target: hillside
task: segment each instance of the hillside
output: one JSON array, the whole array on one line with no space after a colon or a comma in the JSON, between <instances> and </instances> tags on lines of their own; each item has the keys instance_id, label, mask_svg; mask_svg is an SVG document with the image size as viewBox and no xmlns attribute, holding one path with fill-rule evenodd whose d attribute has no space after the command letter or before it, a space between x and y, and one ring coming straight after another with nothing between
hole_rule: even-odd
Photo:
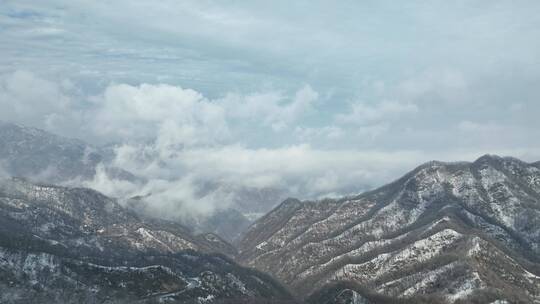
<instances>
[{"instance_id":1,"label":"hillside","mask_svg":"<svg viewBox=\"0 0 540 304\"><path fill-rule=\"evenodd\" d=\"M23 179L9 179L0 181L0 303L153 303L157 301L189 303L218 303L226 299L263 299L270 301L292 300L287 291L267 276L256 271L240 267L223 254L234 255L234 248L214 235L208 234L196 236L187 228L173 222L142 218L120 206L116 201L90 189L33 184Z\"/></svg>"},{"instance_id":2,"label":"hillside","mask_svg":"<svg viewBox=\"0 0 540 304\"><path fill-rule=\"evenodd\" d=\"M289 199L250 227L240 245L240 259L246 264L270 273L281 280L299 295L305 296L311 294L310 303L334 303L328 295L344 295L337 282L353 282L346 290L350 300L363 294L368 298L414 299L420 296L444 303L505 300L515 303L540 302L540 168L516 159L486 155L473 162L448 163L432 162L422 165L393 183L355 197L344 198L339 200L301 201ZM321 288L331 290L321 297Z\"/></svg>"}]
</instances>

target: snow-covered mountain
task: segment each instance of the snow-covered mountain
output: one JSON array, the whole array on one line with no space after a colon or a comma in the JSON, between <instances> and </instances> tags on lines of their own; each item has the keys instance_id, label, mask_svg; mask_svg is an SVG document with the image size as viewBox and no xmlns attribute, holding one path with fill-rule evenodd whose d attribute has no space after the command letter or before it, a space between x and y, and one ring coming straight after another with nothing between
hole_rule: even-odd
<instances>
[{"instance_id":1,"label":"snow-covered mountain","mask_svg":"<svg viewBox=\"0 0 540 304\"><path fill-rule=\"evenodd\" d=\"M73 179L92 179L96 173L96 169L99 164L108 163L113 156L111 151L90 145L80 140L62 137L39 129L0 121L0 170L4 171L5 175L29 178L36 180L56 183L69 181ZM133 174L119 168L106 166L107 174L115 178L132 181L138 179Z\"/></svg>"},{"instance_id":2,"label":"snow-covered mountain","mask_svg":"<svg viewBox=\"0 0 540 304\"><path fill-rule=\"evenodd\" d=\"M63 137L35 128L0 121L0 177L12 176L23 177L34 181L58 184L93 186L94 182L86 183L95 177L100 165L104 170L108 181L131 182L142 188L148 177L136 175L124 169L112 165L115 154L113 147L97 147L80 140ZM277 205L286 195L285 190L265 188L254 188L226 185L205 181L200 187L200 194L201 198L218 190L233 201L227 207L208 214L200 214L196 217L187 218L181 217L171 219L193 227L203 232L215 233L229 241L237 239L245 230L253 220L263 215ZM135 204L130 204L138 213L147 214L151 213L143 197L135 200ZM128 201L126 196L124 201Z\"/></svg>"},{"instance_id":3,"label":"snow-covered mountain","mask_svg":"<svg viewBox=\"0 0 540 304\"><path fill-rule=\"evenodd\" d=\"M193 228L193 230L200 232L216 234L223 238L227 241L232 243L239 239L242 233L245 232L252 222L249 218L239 211L235 208L226 208L215 210L211 213L207 214L202 214L198 216L186 217L183 216L179 217L172 216L168 219ZM125 206L142 216L152 213L152 210L146 200L147 197L134 197L126 200Z\"/></svg>"},{"instance_id":4,"label":"snow-covered mountain","mask_svg":"<svg viewBox=\"0 0 540 304\"><path fill-rule=\"evenodd\" d=\"M432 162L422 165L393 183L360 195L337 200L303 201L289 199L252 225L240 245L240 260L244 263L272 274L301 296L311 295L308 303L394 303L399 300L407 303L540 303L540 170L537 164L529 164L517 159L486 155L473 162L446 163Z\"/></svg>"},{"instance_id":5,"label":"snow-covered mountain","mask_svg":"<svg viewBox=\"0 0 540 304\"><path fill-rule=\"evenodd\" d=\"M176 301L182 303L212 303L252 301L292 301L288 292L267 275L238 266L231 259L270 274L281 281L308 303L507 303L540 303L540 162L529 164L516 159L486 155L473 162L446 163L432 162L422 165L393 183L354 197L313 201L287 200L251 225L240 241L238 250L227 242L238 238L249 225L248 216L258 217L287 193L277 189L251 189L203 182L201 196L218 190L227 195L233 193L234 205L204 217L161 220L147 216L145 197L124 198L122 207L116 200L89 189L62 187L35 183L41 179L54 184L80 178L92 179L99 164L108 163L114 156L112 150L92 146L82 141L60 137L41 130L0 122L0 303L31 303L38 296L44 303L71 302L94 303ZM146 180L119 168L104 166L111 177L143 184Z\"/></svg>"},{"instance_id":6,"label":"snow-covered mountain","mask_svg":"<svg viewBox=\"0 0 540 304\"><path fill-rule=\"evenodd\" d=\"M116 201L90 189L34 184L19 178L0 180L0 303L155 303L159 302L192 303L221 303L226 299L263 299L267 301L288 301L292 299L285 289L269 277L259 272L239 266L224 255L235 256L235 249L214 234L194 235L185 227L173 222L141 217L119 205Z\"/></svg>"}]
</instances>

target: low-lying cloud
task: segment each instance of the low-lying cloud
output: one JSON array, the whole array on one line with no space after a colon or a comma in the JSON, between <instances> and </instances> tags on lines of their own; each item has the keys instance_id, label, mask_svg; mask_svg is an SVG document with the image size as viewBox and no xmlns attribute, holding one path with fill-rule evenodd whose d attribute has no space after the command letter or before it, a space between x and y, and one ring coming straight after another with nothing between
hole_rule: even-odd
<instances>
[{"instance_id":1,"label":"low-lying cloud","mask_svg":"<svg viewBox=\"0 0 540 304\"><path fill-rule=\"evenodd\" d=\"M426 97L467 88L459 74L443 73L440 80L432 73L418 77L427 83L420 86L414 80L405 80L392 87L380 84L373 86L378 99L367 102L353 100L348 107L326 113L329 100L307 83L291 92L270 89L246 94L230 92L214 99L192 89L168 84L132 84L113 83L106 85L96 94L84 94L77 85L67 80L52 81L25 70L0 76L0 119L31 125L64 135L80 138L98 146L104 144L111 155L97 168L94 178L72 180L65 184L90 187L123 200L138 196L149 202L149 211L160 216L190 216L210 213L218 209L234 206L238 191L245 189L278 189L287 195L302 198L315 198L353 194L387 183L421 163L430 160L471 160L485 153L499 153L533 160L540 157L539 149L527 139L533 131L513 120L486 123L479 119L476 112L462 112L462 104L444 102L438 113ZM141 178L133 180L119 178L109 173L108 167L122 168ZM451 120L433 124L440 115L455 116ZM485 142L491 131L496 131L499 139ZM519 112L522 108L514 107L512 111Z\"/></svg>"},{"instance_id":2,"label":"low-lying cloud","mask_svg":"<svg viewBox=\"0 0 540 304\"><path fill-rule=\"evenodd\" d=\"M0 4L0 119L40 128L65 136L79 138L105 150L108 156L91 179L73 179L72 184L84 185L124 199L136 195L145 196L157 214L205 213L234 203L241 188L278 188L302 198L353 193L388 182L420 163L431 160L471 160L485 153L511 155L531 161L540 159L539 145L535 139L540 136L540 92L535 85L540 77L538 58L540 51L538 1L528 1L524 4L484 0L465 2L438 1L366 2L311 2L291 6L290 1L244 2L192 1L125 1L9 0ZM142 178L125 180L111 173L110 166L123 168ZM50 180L59 170L56 162L33 177Z\"/></svg>"}]
</instances>

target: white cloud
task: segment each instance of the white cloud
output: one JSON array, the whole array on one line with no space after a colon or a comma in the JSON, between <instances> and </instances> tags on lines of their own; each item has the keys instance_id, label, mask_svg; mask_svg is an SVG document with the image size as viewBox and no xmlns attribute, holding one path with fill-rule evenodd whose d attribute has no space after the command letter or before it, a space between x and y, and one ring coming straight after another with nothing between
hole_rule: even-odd
<instances>
[{"instance_id":1,"label":"white cloud","mask_svg":"<svg viewBox=\"0 0 540 304\"><path fill-rule=\"evenodd\" d=\"M314 149L307 145L297 145L272 149L252 149L237 145L229 145L211 148L196 148L179 151L177 157L169 160L168 168L181 167L195 179L217 181L227 184L235 184L253 187L290 187L299 189L299 196L310 196L319 194L321 187L312 190L307 184L314 183L321 178L327 178L330 171L339 177L340 183L335 183L326 187L336 190L342 187L352 187L359 184L363 184L368 180L381 182L389 177L383 168L389 168L399 163L401 166L412 165L419 159L418 155L405 152L396 153L372 152L365 152L350 150L322 150Z\"/></svg>"},{"instance_id":2,"label":"white cloud","mask_svg":"<svg viewBox=\"0 0 540 304\"><path fill-rule=\"evenodd\" d=\"M27 30L23 33L21 34L26 35L28 35L30 39L33 39L43 37L48 37L57 36L62 34L66 31L64 29L53 27L35 27L37 28L32 28Z\"/></svg>"},{"instance_id":3,"label":"white cloud","mask_svg":"<svg viewBox=\"0 0 540 304\"><path fill-rule=\"evenodd\" d=\"M460 144L478 147L482 147L486 150L499 149L505 149L507 146L516 149L520 146L520 143L529 142L528 147L530 147L532 152L535 142L530 142L531 134L535 133L537 129L532 129L526 126L515 124L510 124L501 122L487 121L478 121L462 120L454 127L458 133L458 139Z\"/></svg>"},{"instance_id":4,"label":"white cloud","mask_svg":"<svg viewBox=\"0 0 540 304\"><path fill-rule=\"evenodd\" d=\"M116 158L113 164L124 168L147 178L148 182L140 184L114 180L107 176L105 170L99 170L94 179L84 184L110 195L122 197L143 196L151 194L147 199L150 203L149 211L158 215L171 216L187 216L204 213L229 206L234 200L234 193L222 189L262 188L286 189L290 194L300 198L316 198L329 195L358 192L371 186L384 184L429 158L421 152L411 151L386 152L382 151L332 150L324 150L313 148L308 145L295 145L278 148L268 148L254 149L239 145L194 146L177 149L171 154L160 153L160 146L155 144L134 146L125 144L116 148ZM216 189L201 195L206 183L218 185Z\"/></svg>"},{"instance_id":5,"label":"white cloud","mask_svg":"<svg viewBox=\"0 0 540 304\"><path fill-rule=\"evenodd\" d=\"M394 101L385 101L387 100L374 104L368 104L361 102L356 102L352 104L349 113L343 114L338 114L336 117L337 122L361 125L365 125L376 124L382 122L386 122L400 118L403 115L409 115L417 113L419 110L417 105L410 103L405 103Z\"/></svg>"},{"instance_id":6,"label":"white cloud","mask_svg":"<svg viewBox=\"0 0 540 304\"><path fill-rule=\"evenodd\" d=\"M167 85L157 85L143 84L139 86L132 86L124 84L114 84L107 87L103 95L94 99L96 110L93 121L96 134L117 139L148 140L156 137L156 133L160 134L160 144L163 148L181 145L208 144L221 141L228 137L228 127L222 107L205 98L196 91L175 86Z\"/></svg>"},{"instance_id":7,"label":"white cloud","mask_svg":"<svg viewBox=\"0 0 540 304\"><path fill-rule=\"evenodd\" d=\"M294 97L290 98L276 92L253 94L248 95L230 94L219 101L227 111L228 116L234 119L248 120L253 123L257 123L262 122L265 126L270 127L275 131L282 131L287 128L293 123L304 117L314 110L314 104L320 96L308 84L295 93Z\"/></svg>"},{"instance_id":8,"label":"white cloud","mask_svg":"<svg viewBox=\"0 0 540 304\"><path fill-rule=\"evenodd\" d=\"M26 71L16 71L12 73L0 75L0 119L10 121L18 122L34 126L50 129L59 129L72 122L77 113L72 108L72 102L67 84L54 82L41 78L30 72Z\"/></svg>"},{"instance_id":9,"label":"white cloud","mask_svg":"<svg viewBox=\"0 0 540 304\"><path fill-rule=\"evenodd\" d=\"M410 102L419 103L425 102L438 103L453 103L462 104L470 101L465 98L469 85L468 81L462 71L455 69L440 67L442 68L430 68L418 74L403 80L397 85L395 94Z\"/></svg>"},{"instance_id":10,"label":"white cloud","mask_svg":"<svg viewBox=\"0 0 540 304\"><path fill-rule=\"evenodd\" d=\"M315 128L313 127L307 127L297 126L294 131L295 134L301 142L310 142L316 140L337 140L342 139L345 135L344 130L340 127L331 125L333 126L327 126Z\"/></svg>"},{"instance_id":11,"label":"white cloud","mask_svg":"<svg viewBox=\"0 0 540 304\"><path fill-rule=\"evenodd\" d=\"M77 86L68 81L48 81L26 71L2 76L0 91L1 119L13 118L20 122L33 124L54 131L62 129L83 138L98 138L103 141L117 140L114 159L111 164L146 178L147 182L132 183L111 178L101 166L92 180L76 182L114 196L123 198L150 194L151 212L161 215L186 216L203 213L228 206L234 201L234 193L225 189L239 189L243 187L286 189L292 195L302 198L311 198L356 192L389 182L419 164L432 159L453 160L470 160L487 152L534 156L536 152L529 144L533 129L500 127L498 123L486 124L464 120L443 134L446 138L461 137L451 149L425 148L440 131L430 129L426 134L412 128L390 132L407 117L421 115L422 101L410 96L421 96L432 89L412 89L398 101L383 98L381 102L351 104L349 113L330 114L331 126L321 121L304 126L312 114L320 115L328 104L322 104L316 91L307 85L292 93L278 93L274 90L256 94L229 94L222 98L209 99L197 91L177 86L162 84L143 84L136 86L125 84L107 84L101 93L89 99L77 94ZM270 133L278 139L292 139L290 143L267 144L267 137L253 144L242 136L250 133L258 135ZM404 145L398 142L400 134L407 134L401 139L422 138L421 145ZM375 85L382 97L390 96L399 90L388 91L388 85ZM505 149L506 145L488 145L493 142L499 143L498 138L493 138L493 132L506 143L516 143L512 149ZM203 191L208 183L219 186L209 191ZM367 148L353 146L372 141ZM452 84L460 81L450 79L444 82Z\"/></svg>"},{"instance_id":12,"label":"white cloud","mask_svg":"<svg viewBox=\"0 0 540 304\"><path fill-rule=\"evenodd\" d=\"M446 5L442 14L439 6L416 1L389 10L384 2L376 5L323 3L291 6L289 2L223 4L216 2L186 1L135 2L122 0L111 2L87 1L83 3L63 0L38 1L18 0L0 4L0 46L0 98L0 119L18 122L99 143L117 142L113 164L149 179L143 186L111 180L101 168L88 185L118 197L153 192L153 204L167 212L182 212L189 208L208 210L228 203L227 195L219 191L200 197L197 190L206 182L262 187L285 187L302 198L342 192L385 183L422 162L432 159L454 160L471 159L487 152L538 157L533 138L539 137L537 80L539 75L537 60L539 51L537 3L518 7L512 4ZM61 80L68 76L75 84Z\"/></svg>"}]
</instances>

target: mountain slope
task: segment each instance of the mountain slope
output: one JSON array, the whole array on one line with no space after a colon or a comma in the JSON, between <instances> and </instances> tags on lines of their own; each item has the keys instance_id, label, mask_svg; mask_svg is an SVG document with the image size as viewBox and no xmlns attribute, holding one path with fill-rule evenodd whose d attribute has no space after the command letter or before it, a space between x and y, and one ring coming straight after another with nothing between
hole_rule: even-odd
<instances>
[{"instance_id":1,"label":"mountain slope","mask_svg":"<svg viewBox=\"0 0 540 304\"><path fill-rule=\"evenodd\" d=\"M368 290L382 296L404 299L409 299L423 295L439 301L453 303L481 298L526 303L540 300L540 169L516 159L486 155L472 163L450 163L432 162L421 166L391 184L355 197L311 202L288 200L251 226L240 245L240 259L246 264L271 273L288 285L300 295L310 294L332 282L352 282L360 286L358 293Z\"/></svg>"},{"instance_id":2,"label":"mountain slope","mask_svg":"<svg viewBox=\"0 0 540 304\"><path fill-rule=\"evenodd\" d=\"M50 182L65 182L76 178L89 179L94 177L98 164L108 162L112 156L110 152L100 148L94 147L80 140L63 137L38 129L0 121L0 168L6 171L7 175L31 178L37 180L46 180ZM119 179L134 181L139 179L132 174L119 168L105 166L109 176Z\"/></svg>"},{"instance_id":3,"label":"mountain slope","mask_svg":"<svg viewBox=\"0 0 540 304\"><path fill-rule=\"evenodd\" d=\"M112 166L115 153L112 147L97 147L80 140L63 137L38 129L0 121L0 176L14 176L27 178L32 180L74 186L93 179L100 176L98 169L102 167L108 179L113 180L127 181L140 186L144 185L147 177L137 176L121 168ZM192 216L190 221L184 217L170 218L183 224L195 227L201 231L215 233L230 242L237 239L245 230L253 220L268 211L280 202L284 195L283 191L276 189L240 187L202 181L197 194L200 198L217 192L231 201L227 208L217 210L212 214ZM133 210L146 215L156 213L148 206L144 206L144 197L138 203L127 207L138 207Z\"/></svg>"},{"instance_id":4,"label":"mountain slope","mask_svg":"<svg viewBox=\"0 0 540 304\"><path fill-rule=\"evenodd\" d=\"M240 298L276 300L292 300L286 290L264 274L238 266L219 252L229 253L230 247L214 235L193 236L188 229L176 223L160 220L142 218L118 205L116 201L90 189L72 188L33 184L25 180L16 178L0 181L0 303L32 303L32 299L40 299L40 303L152 303L156 301L179 301L183 303L219 303L222 299Z\"/></svg>"}]
</instances>

